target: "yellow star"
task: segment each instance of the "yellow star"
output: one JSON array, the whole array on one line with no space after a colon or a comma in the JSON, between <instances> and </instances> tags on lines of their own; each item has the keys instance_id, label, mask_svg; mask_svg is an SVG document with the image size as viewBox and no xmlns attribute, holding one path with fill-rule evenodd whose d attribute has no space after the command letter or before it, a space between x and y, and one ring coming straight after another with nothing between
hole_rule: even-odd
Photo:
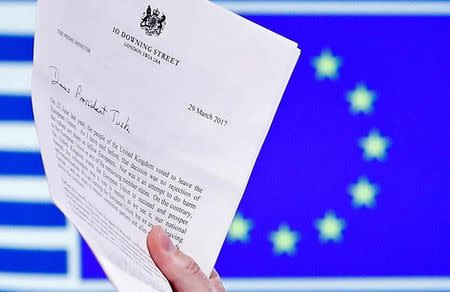
<instances>
[{"instance_id":1,"label":"yellow star","mask_svg":"<svg viewBox=\"0 0 450 292\"><path fill-rule=\"evenodd\" d=\"M244 218L241 213L237 213L231 225L228 235L228 239L230 242L234 242L239 241L242 243L247 243L250 239L250 234L249 236L250 231L253 227L251 220L247 219Z\"/></svg>"},{"instance_id":2,"label":"yellow star","mask_svg":"<svg viewBox=\"0 0 450 292\"><path fill-rule=\"evenodd\" d=\"M372 130L367 137L361 138L359 144L363 151L364 158L367 160L372 160L376 159L380 161L385 161L387 154L387 149L392 145L387 137L383 137L379 134L378 130Z\"/></svg>"},{"instance_id":3,"label":"yellow star","mask_svg":"<svg viewBox=\"0 0 450 292\"><path fill-rule=\"evenodd\" d=\"M365 207L371 208L375 206L375 198L379 192L379 188L377 185L373 184L365 177L360 177L357 183L350 185L348 190L353 199L353 203L354 207L359 208L364 206Z\"/></svg>"},{"instance_id":4,"label":"yellow star","mask_svg":"<svg viewBox=\"0 0 450 292\"><path fill-rule=\"evenodd\" d=\"M358 84L355 89L347 93L347 100L350 104L350 111L354 114L362 113L367 114L371 114L373 110L373 104L376 99L376 95L374 91L369 91L364 84Z\"/></svg>"},{"instance_id":5,"label":"yellow star","mask_svg":"<svg viewBox=\"0 0 450 292\"><path fill-rule=\"evenodd\" d=\"M333 211L328 211L322 219L316 220L315 226L319 231L319 237L322 242L326 242L330 241L339 242L342 240L342 232L344 228L345 230L346 225L345 220L337 218Z\"/></svg>"},{"instance_id":6,"label":"yellow star","mask_svg":"<svg viewBox=\"0 0 450 292\"><path fill-rule=\"evenodd\" d=\"M331 80L336 80L339 76L338 70L342 63L341 58L337 57L332 54L331 50L327 49L323 49L320 55L312 59L312 64L316 70L316 78L320 80L327 78Z\"/></svg>"},{"instance_id":7,"label":"yellow star","mask_svg":"<svg viewBox=\"0 0 450 292\"><path fill-rule=\"evenodd\" d=\"M286 224L281 224L277 231L271 232L269 236L270 241L272 241L273 245L273 251L276 255L280 255L284 253L288 255L294 255L296 252L296 245L300 239L300 233L295 231L290 230L289 226Z\"/></svg>"}]
</instances>

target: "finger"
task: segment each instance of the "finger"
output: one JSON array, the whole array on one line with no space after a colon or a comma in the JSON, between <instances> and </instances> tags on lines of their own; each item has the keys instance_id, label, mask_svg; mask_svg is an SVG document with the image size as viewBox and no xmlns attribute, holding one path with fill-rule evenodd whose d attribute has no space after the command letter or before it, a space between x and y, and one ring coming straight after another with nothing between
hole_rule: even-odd
<instances>
[{"instance_id":1,"label":"finger","mask_svg":"<svg viewBox=\"0 0 450 292\"><path fill-rule=\"evenodd\" d=\"M206 291L214 291L206 275L202 271L192 258L186 255L173 245L173 243L160 226L155 226L150 232L147 239L147 243L150 254L155 263L171 284L174 290L178 292L191 291L197 291L201 292Z\"/></svg>"},{"instance_id":2,"label":"finger","mask_svg":"<svg viewBox=\"0 0 450 292\"><path fill-rule=\"evenodd\" d=\"M215 292L226 292L220 277L218 273L214 268L213 270L210 277L210 282Z\"/></svg>"}]
</instances>

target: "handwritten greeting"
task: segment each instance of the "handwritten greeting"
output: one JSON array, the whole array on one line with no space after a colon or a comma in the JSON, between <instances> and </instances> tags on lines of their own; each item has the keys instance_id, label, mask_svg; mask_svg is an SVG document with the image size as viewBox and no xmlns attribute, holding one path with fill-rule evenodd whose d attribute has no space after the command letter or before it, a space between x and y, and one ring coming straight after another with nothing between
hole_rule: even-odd
<instances>
[{"instance_id":1,"label":"handwritten greeting","mask_svg":"<svg viewBox=\"0 0 450 292\"><path fill-rule=\"evenodd\" d=\"M51 84L61 89L66 94L77 100L84 105L89 109L100 115L107 117L113 124L131 135L130 117L122 118L120 110L111 107L105 104L100 103L97 98L88 97L83 94L84 88L83 84L78 84L74 92L71 87L63 83L61 78L60 71L56 66L50 66Z\"/></svg>"}]
</instances>

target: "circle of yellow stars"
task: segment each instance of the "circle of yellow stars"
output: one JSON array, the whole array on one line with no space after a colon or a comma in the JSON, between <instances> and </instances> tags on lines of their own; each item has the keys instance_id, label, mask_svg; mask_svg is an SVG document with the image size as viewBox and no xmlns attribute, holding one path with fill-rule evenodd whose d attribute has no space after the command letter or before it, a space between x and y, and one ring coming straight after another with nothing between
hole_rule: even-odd
<instances>
[{"instance_id":1,"label":"circle of yellow stars","mask_svg":"<svg viewBox=\"0 0 450 292\"><path fill-rule=\"evenodd\" d=\"M281 223L277 230L270 231L268 239L272 244L273 254L277 256L285 255L293 257L296 253L301 239L301 235L299 231L291 228L287 223ZM365 161L377 161L381 162L386 161L391 143L390 139L382 135L378 129L371 129L367 135L360 138L358 145L362 151L362 155ZM355 209L368 208L374 208L376 205L376 199L380 192L380 187L376 184L371 182L367 176L360 176L357 181L349 185L347 191L352 200L352 204ZM314 225L318 232L318 240L323 243L339 243L343 241L343 232L347 226L346 221L342 218L338 217L334 211L328 210L322 217L315 220ZM346 99L349 104L349 112L353 115L371 115L374 111L374 106L377 99L377 95L375 91L370 89L366 84L359 82L355 87L347 92ZM311 63L315 70L315 75L317 80L337 80L340 76L339 71L343 64L342 58L336 55L329 49L323 49L319 55L313 58ZM236 215L231 225L227 239L231 243L249 244L251 235L254 226L252 221L239 212Z\"/></svg>"}]
</instances>

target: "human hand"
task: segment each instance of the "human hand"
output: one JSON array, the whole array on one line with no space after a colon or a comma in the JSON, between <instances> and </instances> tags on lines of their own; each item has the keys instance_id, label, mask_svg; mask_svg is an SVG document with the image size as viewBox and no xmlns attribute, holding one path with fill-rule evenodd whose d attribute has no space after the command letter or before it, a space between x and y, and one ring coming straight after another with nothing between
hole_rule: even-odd
<instances>
[{"instance_id":1,"label":"human hand","mask_svg":"<svg viewBox=\"0 0 450 292\"><path fill-rule=\"evenodd\" d=\"M152 259L168 280L175 292L224 292L226 291L217 272L214 270L208 278L194 260L190 257L186 255L174 246L172 242L163 229L159 226L155 226L151 230L147 238L147 245Z\"/></svg>"}]
</instances>

